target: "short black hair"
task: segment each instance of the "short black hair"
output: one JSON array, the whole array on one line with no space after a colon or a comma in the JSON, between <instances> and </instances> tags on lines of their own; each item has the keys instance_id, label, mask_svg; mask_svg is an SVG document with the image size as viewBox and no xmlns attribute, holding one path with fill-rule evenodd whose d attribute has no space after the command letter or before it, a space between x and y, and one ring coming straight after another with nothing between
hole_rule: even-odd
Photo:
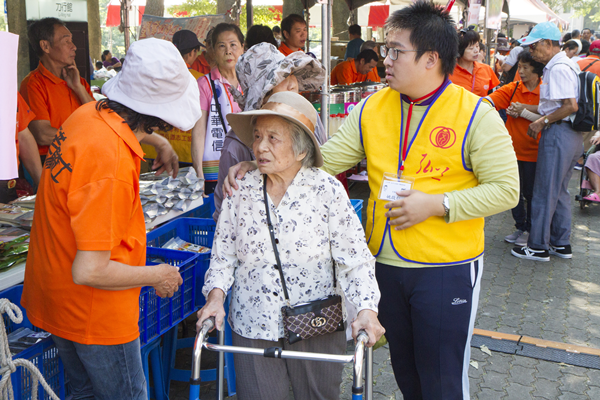
<instances>
[{"instance_id":1,"label":"short black hair","mask_svg":"<svg viewBox=\"0 0 600 400\"><path fill-rule=\"evenodd\" d=\"M220 34L226 32L233 32L236 34L241 45L243 45L244 41L244 36L240 29L237 25L230 23L219 23L212 32L211 37L211 46L215 47L214 46Z\"/></svg>"},{"instance_id":2,"label":"short black hair","mask_svg":"<svg viewBox=\"0 0 600 400\"><path fill-rule=\"evenodd\" d=\"M456 56L458 52L458 37L452 17L444 11L443 7L437 6L430 2L420 0L407 7L393 12L386 21L385 26L386 33L403 29L411 30L409 39L413 47L417 50L415 60L418 61L425 53L430 51L438 53L442 68L442 73L446 76L450 75L454 70L456 63Z\"/></svg>"},{"instance_id":3,"label":"short black hair","mask_svg":"<svg viewBox=\"0 0 600 400\"><path fill-rule=\"evenodd\" d=\"M158 128L158 130L166 132L172 130L173 126L159 118L139 113L129 108L118 102L108 99L103 99L97 102L96 107L97 110L107 109L116 113L124 119L124 123L127 123L129 127L132 131L136 131L137 129L141 129L148 134L153 134L153 128Z\"/></svg>"},{"instance_id":4,"label":"short black hair","mask_svg":"<svg viewBox=\"0 0 600 400\"><path fill-rule=\"evenodd\" d=\"M103 65L102 61L98 61L95 63L95 67L98 69L100 69L104 66Z\"/></svg>"},{"instance_id":5,"label":"short black hair","mask_svg":"<svg viewBox=\"0 0 600 400\"><path fill-rule=\"evenodd\" d=\"M533 72L538 75L541 79L545 65L541 63L534 60L529 50L525 49L518 56L518 62L521 62L526 63L532 66L534 71Z\"/></svg>"},{"instance_id":6,"label":"short black hair","mask_svg":"<svg viewBox=\"0 0 600 400\"><path fill-rule=\"evenodd\" d=\"M480 37L478 32L473 30L464 31L464 30L458 33L459 40L458 51L458 56L460 57L464 56L465 49L470 46L480 42Z\"/></svg>"},{"instance_id":7,"label":"short black hair","mask_svg":"<svg viewBox=\"0 0 600 400\"><path fill-rule=\"evenodd\" d=\"M286 31L289 35L290 34L292 28L295 23L302 23L306 25L306 21L303 18L303 17L297 14L290 14L281 21L281 27L282 33Z\"/></svg>"},{"instance_id":8,"label":"short black hair","mask_svg":"<svg viewBox=\"0 0 600 400\"><path fill-rule=\"evenodd\" d=\"M485 52L486 50L486 46L481 40L479 43L479 48L481 52Z\"/></svg>"},{"instance_id":9,"label":"short black hair","mask_svg":"<svg viewBox=\"0 0 600 400\"><path fill-rule=\"evenodd\" d=\"M580 54L584 54L588 55L591 43L589 41L582 39L581 38L582 48Z\"/></svg>"},{"instance_id":10,"label":"short black hair","mask_svg":"<svg viewBox=\"0 0 600 400\"><path fill-rule=\"evenodd\" d=\"M41 57L45 54L41 47L40 42L41 40L45 40L49 42L52 47L55 32L55 28L57 25L66 27L65 23L58 18L48 17L49 18L44 18L34 22L28 27L28 39L35 52L38 57Z\"/></svg>"},{"instance_id":11,"label":"short black hair","mask_svg":"<svg viewBox=\"0 0 600 400\"><path fill-rule=\"evenodd\" d=\"M254 25L247 31L246 38L246 48L249 49L255 45L261 43L266 42L278 47L277 41L276 41L272 30L268 26L258 25Z\"/></svg>"},{"instance_id":12,"label":"short black hair","mask_svg":"<svg viewBox=\"0 0 600 400\"><path fill-rule=\"evenodd\" d=\"M571 36L571 37L575 37L575 38L579 36L580 35L580 31L576 29L572 31Z\"/></svg>"},{"instance_id":13,"label":"short black hair","mask_svg":"<svg viewBox=\"0 0 600 400\"><path fill-rule=\"evenodd\" d=\"M184 50L178 50L182 56L182 57L192 52L193 51L198 51L200 50L200 46L197 46L193 48L189 48Z\"/></svg>"},{"instance_id":14,"label":"short black hair","mask_svg":"<svg viewBox=\"0 0 600 400\"><path fill-rule=\"evenodd\" d=\"M273 33L281 33L281 28L278 26L276 26L272 28Z\"/></svg>"},{"instance_id":15,"label":"short black hair","mask_svg":"<svg viewBox=\"0 0 600 400\"><path fill-rule=\"evenodd\" d=\"M111 52L108 50L104 50L101 57L102 61L105 61L105 57Z\"/></svg>"},{"instance_id":16,"label":"short black hair","mask_svg":"<svg viewBox=\"0 0 600 400\"><path fill-rule=\"evenodd\" d=\"M584 28L582 31L582 32L587 30L591 32L590 33L594 34L593 33L595 32L589 28Z\"/></svg>"},{"instance_id":17,"label":"short black hair","mask_svg":"<svg viewBox=\"0 0 600 400\"><path fill-rule=\"evenodd\" d=\"M499 32L497 36L499 38L506 38L506 35L504 33L500 32Z\"/></svg>"},{"instance_id":18,"label":"short black hair","mask_svg":"<svg viewBox=\"0 0 600 400\"><path fill-rule=\"evenodd\" d=\"M364 50L357 55L355 60L357 61L357 62L364 58L365 62L365 63L369 63L374 60L375 61L379 61L379 58L377 54L374 50L368 49Z\"/></svg>"},{"instance_id":19,"label":"short black hair","mask_svg":"<svg viewBox=\"0 0 600 400\"><path fill-rule=\"evenodd\" d=\"M564 43L565 43L570 40L571 40L572 36L571 32L567 33L563 36L562 41Z\"/></svg>"},{"instance_id":20,"label":"short black hair","mask_svg":"<svg viewBox=\"0 0 600 400\"><path fill-rule=\"evenodd\" d=\"M357 35L361 36L361 34L362 34L360 25L356 24L349 26L349 30L348 28L349 33L353 35Z\"/></svg>"}]
</instances>

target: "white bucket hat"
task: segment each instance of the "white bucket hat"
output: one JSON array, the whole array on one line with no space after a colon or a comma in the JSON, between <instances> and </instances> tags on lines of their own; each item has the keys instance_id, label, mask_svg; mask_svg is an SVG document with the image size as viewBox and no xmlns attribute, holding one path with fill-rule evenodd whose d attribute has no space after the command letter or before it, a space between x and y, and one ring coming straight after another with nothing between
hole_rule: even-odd
<instances>
[{"instance_id":1,"label":"white bucket hat","mask_svg":"<svg viewBox=\"0 0 600 400\"><path fill-rule=\"evenodd\" d=\"M134 42L129 48L121 71L113 78L106 82L102 88L102 93L110 99L119 103L141 114L157 117L183 131L189 131L202 116L199 101L199 90L196 80L189 71L177 48L169 41L153 38L149 38Z\"/></svg>"},{"instance_id":2,"label":"white bucket hat","mask_svg":"<svg viewBox=\"0 0 600 400\"><path fill-rule=\"evenodd\" d=\"M311 103L299 94L292 92L279 92L272 95L260 110L247 111L239 113L229 113L226 117L232 129L243 143L251 149L254 139L254 126L252 122L253 117L264 116L270 115L279 117L296 124L301 127L306 134L311 138L315 149L315 159L314 166L318 168L323 165L323 158L320 150L320 146L317 140L314 132L317 121L317 114Z\"/></svg>"}]
</instances>

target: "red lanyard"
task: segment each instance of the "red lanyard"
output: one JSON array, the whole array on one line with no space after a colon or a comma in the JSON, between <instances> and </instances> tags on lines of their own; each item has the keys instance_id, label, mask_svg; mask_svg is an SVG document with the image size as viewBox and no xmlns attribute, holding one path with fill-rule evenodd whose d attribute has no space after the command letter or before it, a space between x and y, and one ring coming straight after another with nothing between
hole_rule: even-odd
<instances>
[{"instance_id":1,"label":"red lanyard","mask_svg":"<svg viewBox=\"0 0 600 400\"><path fill-rule=\"evenodd\" d=\"M430 93L424 96L414 100L412 100L407 96L409 103L409 107L407 119L406 128L404 134L402 150L401 157L401 161L400 171L402 172L404 169L404 164L407 154L408 139L411 119L413 107L414 104L427 98L435 94L447 82L443 82L442 85Z\"/></svg>"}]
</instances>

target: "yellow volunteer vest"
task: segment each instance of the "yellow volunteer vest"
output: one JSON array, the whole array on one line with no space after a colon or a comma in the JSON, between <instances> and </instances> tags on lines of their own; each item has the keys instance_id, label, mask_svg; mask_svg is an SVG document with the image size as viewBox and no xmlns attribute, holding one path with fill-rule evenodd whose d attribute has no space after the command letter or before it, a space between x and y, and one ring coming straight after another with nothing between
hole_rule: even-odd
<instances>
[{"instance_id":1,"label":"yellow volunteer vest","mask_svg":"<svg viewBox=\"0 0 600 400\"><path fill-rule=\"evenodd\" d=\"M369 97L363 105L360 115L361 139L365 150L371 192L368 205L366 232L369 248L375 256L379 256L386 234L398 258L408 262L431 265L461 264L479 257L484 251L484 219L480 218L447 224L443 217L432 217L421 223L401 231L390 229L384 206L387 202L378 199L384 172L398 173L401 162L401 133L405 128L402 119L404 106L399 93L388 88ZM466 167L463 157L463 147L481 98L454 84L449 84L437 97L425 112L416 133L410 141L404 167L404 175L415 179L413 188L429 194L438 194L475 187L478 182L473 172Z\"/></svg>"},{"instance_id":2,"label":"yellow volunteer vest","mask_svg":"<svg viewBox=\"0 0 600 400\"><path fill-rule=\"evenodd\" d=\"M155 132L167 138L178 156L180 162L192 163L191 148L191 131L182 131L174 127L170 132L159 131ZM156 159L156 152L153 146L142 144L142 148L145 154L145 158L152 159ZM196 80L203 76L203 74L190 68L189 70Z\"/></svg>"}]
</instances>

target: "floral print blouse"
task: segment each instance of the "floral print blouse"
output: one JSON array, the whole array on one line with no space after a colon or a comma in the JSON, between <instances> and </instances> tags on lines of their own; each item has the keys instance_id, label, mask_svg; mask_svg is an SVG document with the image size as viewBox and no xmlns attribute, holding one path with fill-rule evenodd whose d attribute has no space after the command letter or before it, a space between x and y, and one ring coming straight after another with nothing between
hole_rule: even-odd
<instances>
[{"instance_id":1,"label":"floral print blouse","mask_svg":"<svg viewBox=\"0 0 600 400\"><path fill-rule=\"evenodd\" d=\"M317 300L336 293L344 295L358 310L369 309L377 312L380 294L375 277L375 261L366 244L364 231L342 185L333 177L319 169L302 167L293 180L277 208L269 198L271 217L291 305ZM276 341L284 336L281 308L286 305L279 274L267 224L263 190L263 176L255 169L238 182L240 187L231 197L224 199L214 238L210 267L206 274L203 293L206 297L216 287L227 293L233 285L229 317L233 331L246 338ZM334 287L333 268L336 264L337 288Z\"/></svg>"}]
</instances>

